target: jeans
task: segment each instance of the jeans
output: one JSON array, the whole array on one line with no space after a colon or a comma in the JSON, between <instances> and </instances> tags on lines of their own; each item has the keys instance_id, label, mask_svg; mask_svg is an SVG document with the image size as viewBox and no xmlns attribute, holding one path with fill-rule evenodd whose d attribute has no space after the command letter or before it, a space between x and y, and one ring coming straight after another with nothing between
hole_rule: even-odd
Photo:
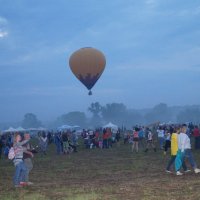
<instances>
[{"instance_id":1,"label":"jeans","mask_svg":"<svg viewBox=\"0 0 200 200\"><path fill-rule=\"evenodd\" d=\"M26 167L25 180L27 183L29 180L29 174L33 167L33 164L31 158L26 158L25 160L24 158L24 163Z\"/></svg>"},{"instance_id":2,"label":"jeans","mask_svg":"<svg viewBox=\"0 0 200 200\"><path fill-rule=\"evenodd\" d=\"M57 154L61 154L62 152L62 146L60 142L56 142L55 145L56 143L56 150Z\"/></svg>"},{"instance_id":3,"label":"jeans","mask_svg":"<svg viewBox=\"0 0 200 200\"><path fill-rule=\"evenodd\" d=\"M193 169L197 168L197 166L192 153L191 149L186 149L185 152L183 160L185 160L185 158L189 158L188 159Z\"/></svg>"},{"instance_id":4,"label":"jeans","mask_svg":"<svg viewBox=\"0 0 200 200\"><path fill-rule=\"evenodd\" d=\"M180 152L182 151L180 150L179 149L175 158L175 170L178 171L180 170L184 161L184 152Z\"/></svg>"},{"instance_id":5,"label":"jeans","mask_svg":"<svg viewBox=\"0 0 200 200\"><path fill-rule=\"evenodd\" d=\"M166 153L168 149L169 148L171 147L171 141L170 140L166 140L165 142L165 146L164 147Z\"/></svg>"},{"instance_id":6,"label":"jeans","mask_svg":"<svg viewBox=\"0 0 200 200\"><path fill-rule=\"evenodd\" d=\"M108 140L107 139L103 139L103 148L108 148Z\"/></svg>"},{"instance_id":7,"label":"jeans","mask_svg":"<svg viewBox=\"0 0 200 200\"><path fill-rule=\"evenodd\" d=\"M164 137L158 137L160 149L163 149L164 144L165 140Z\"/></svg>"},{"instance_id":8,"label":"jeans","mask_svg":"<svg viewBox=\"0 0 200 200\"><path fill-rule=\"evenodd\" d=\"M200 136L196 137L195 138L195 149L200 149Z\"/></svg>"},{"instance_id":9,"label":"jeans","mask_svg":"<svg viewBox=\"0 0 200 200\"><path fill-rule=\"evenodd\" d=\"M172 155L171 158L168 163L166 170L170 171L170 169L171 165L175 162L176 156L177 155ZM186 170L187 172L187 168L185 163L183 159L182 164L182 166L185 172ZM178 168L178 170L179 170L179 169Z\"/></svg>"},{"instance_id":10,"label":"jeans","mask_svg":"<svg viewBox=\"0 0 200 200\"><path fill-rule=\"evenodd\" d=\"M19 162L15 167L15 174L13 179L14 185L19 185L21 181L22 182L25 182L25 175L27 170L25 165L23 161L21 162Z\"/></svg>"}]
</instances>

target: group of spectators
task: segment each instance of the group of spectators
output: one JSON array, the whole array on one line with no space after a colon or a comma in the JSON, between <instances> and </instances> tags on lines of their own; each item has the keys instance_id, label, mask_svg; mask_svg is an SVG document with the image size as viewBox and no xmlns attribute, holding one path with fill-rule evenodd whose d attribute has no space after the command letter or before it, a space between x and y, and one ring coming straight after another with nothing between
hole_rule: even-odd
<instances>
[{"instance_id":1,"label":"group of spectators","mask_svg":"<svg viewBox=\"0 0 200 200\"><path fill-rule=\"evenodd\" d=\"M171 149L171 157L167 165L166 170L167 173L171 173L170 169L173 163L175 163L176 175L182 175L181 168L187 173L189 171L185 163L186 156L188 159L195 173L200 173L200 169L198 169L191 150L193 144L195 149L200 149L200 130L198 126L176 125L161 125L157 127L150 127L136 126L131 130L123 130L123 134L121 130L113 130L110 128L91 130L83 130L79 136L82 140L81 144L82 144L88 149L98 148L105 149L112 148L114 142L119 146L122 138L124 145L131 144L131 150L138 153L141 150L147 153L151 147L155 153L159 148L166 155L168 149ZM47 148L49 144L54 143L56 148L56 154L60 155L69 154L73 152L76 152L79 145L78 140L78 136L75 131L65 130L67 131L45 132L43 131L34 136L35 144L35 148L29 143L30 139L30 135L27 133L23 134L17 133L9 133L5 134L0 137L0 157L1 159L3 154L5 158L8 158L9 151L12 146L15 150L15 156L13 160L15 170L14 183L15 187L22 187L25 185L29 185L34 184L29 181L29 174L33 167L32 160L31 160L34 154L39 152L43 155L47 155Z\"/></svg>"}]
</instances>

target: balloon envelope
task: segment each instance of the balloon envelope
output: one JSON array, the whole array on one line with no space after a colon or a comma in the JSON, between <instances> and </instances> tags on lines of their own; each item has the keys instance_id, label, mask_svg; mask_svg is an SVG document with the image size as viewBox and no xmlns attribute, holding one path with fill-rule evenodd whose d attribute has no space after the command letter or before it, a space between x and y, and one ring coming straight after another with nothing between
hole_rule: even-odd
<instances>
[{"instance_id":1,"label":"balloon envelope","mask_svg":"<svg viewBox=\"0 0 200 200\"><path fill-rule=\"evenodd\" d=\"M86 86L88 90L91 90L92 88L100 77L103 72L104 69L106 64L106 60L105 57L102 52L94 48L88 47L84 48L82 48L76 51L70 56L69 63L71 69L74 75Z\"/></svg>"}]
</instances>

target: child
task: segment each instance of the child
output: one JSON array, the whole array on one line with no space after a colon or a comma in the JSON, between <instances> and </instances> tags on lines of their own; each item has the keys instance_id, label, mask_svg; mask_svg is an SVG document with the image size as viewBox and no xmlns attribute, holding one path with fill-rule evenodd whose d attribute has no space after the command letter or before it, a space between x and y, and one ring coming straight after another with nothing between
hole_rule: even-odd
<instances>
[{"instance_id":1,"label":"child","mask_svg":"<svg viewBox=\"0 0 200 200\"><path fill-rule=\"evenodd\" d=\"M25 140L21 142L21 135L18 133L16 133L14 137L14 142L13 147L15 152L15 156L13 160L15 168L14 182L14 186L17 187L21 187L27 185L25 181L26 167L23 161L23 153L25 152L22 146L22 145L26 144L29 140ZM31 152L28 153L32 154Z\"/></svg>"}]
</instances>

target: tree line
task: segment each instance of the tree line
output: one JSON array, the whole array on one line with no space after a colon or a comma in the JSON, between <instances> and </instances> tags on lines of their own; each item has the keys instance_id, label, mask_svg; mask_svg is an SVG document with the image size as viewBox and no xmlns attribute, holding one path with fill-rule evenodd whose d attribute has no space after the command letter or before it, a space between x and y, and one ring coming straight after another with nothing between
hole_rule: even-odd
<instances>
[{"instance_id":1,"label":"tree line","mask_svg":"<svg viewBox=\"0 0 200 200\"><path fill-rule=\"evenodd\" d=\"M34 127L32 128L40 127L44 125L50 128L55 128L64 124L73 125L78 125L84 128L88 128L88 127L92 128L99 127L109 122L111 122L120 126L131 127L135 125L143 125L148 124L159 121L162 123L166 123L170 122L175 123L179 123L192 122L196 124L200 124L200 105L186 106L177 106L169 107L167 104L163 103L156 105L152 108L146 109L132 109L128 108L122 103L109 103L105 105L102 105L98 102L93 102L88 108L88 112L91 113L91 117L88 117L85 112L75 111L64 114L60 116L54 121L47 124L43 123L39 120L38 120L36 115L32 113L25 114L24 118L21 124L23 128L27 128Z\"/></svg>"}]
</instances>

